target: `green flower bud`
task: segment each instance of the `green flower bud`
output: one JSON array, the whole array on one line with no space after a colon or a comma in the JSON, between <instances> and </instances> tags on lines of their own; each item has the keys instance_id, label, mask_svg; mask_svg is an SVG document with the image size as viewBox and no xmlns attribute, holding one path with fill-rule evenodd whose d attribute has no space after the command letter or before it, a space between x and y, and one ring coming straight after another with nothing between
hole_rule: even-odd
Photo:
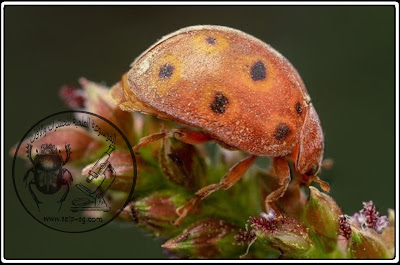
<instances>
[{"instance_id":1,"label":"green flower bud","mask_svg":"<svg viewBox=\"0 0 400 265\"><path fill-rule=\"evenodd\" d=\"M163 139L160 155L160 160L162 169L166 177L171 181L186 188L194 191L205 185L204 181L205 179L205 164L203 160L195 147L177 140L171 139Z\"/></svg>"},{"instance_id":2,"label":"green flower bud","mask_svg":"<svg viewBox=\"0 0 400 265\"><path fill-rule=\"evenodd\" d=\"M316 234L321 244L325 247L328 252L334 249L336 245L337 238L339 234L339 216L342 215L341 210L334 200L329 196L319 191L314 187L310 187L310 196L307 202L305 212L306 219L309 226Z\"/></svg>"},{"instance_id":3,"label":"green flower bud","mask_svg":"<svg viewBox=\"0 0 400 265\"><path fill-rule=\"evenodd\" d=\"M160 237L173 235L179 228L173 225L173 223L178 217L175 210L187 202L188 198L181 194L171 191L162 191L160 192L156 192L148 196L135 201L130 204L130 209L133 219L140 226L151 232L155 235Z\"/></svg>"},{"instance_id":4,"label":"green flower bud","mask_svg":"<svg viewBox=\"0 0 400 265\"><path fill-rule=\"evenodd\" d=\"M395 228L392 226L390 227L385 228L381 236L381 238L382 240L392 257L394 257L395 235Z\"/></svg>"},{"instance_id":5,"label":"green flower bud","mask_svg":"<svg viewBox=\"0 0 400 265\"><path fill-rule=\"evenodd\" d=\"M111 187L110 186L110 190L116 190L122 192L129 192L131 190L133 178L133 164L132 157L130 152L125 150L115 150L110 156L109 161L110 165L114 171L112 172L116 177ZM95 168L94 167L97 162L97 160L82 169L82 176L87 177L90 170L96 170L100 168L101 164L97 164ZM105 181L103 185L108 185L113 179L110 174L111 174L111 170L105 170L106 177ZM97 185L100 185L103 179L99 178L92 181Z\"/></svg>"},{"instance_id":6,"label":"green flower bud","mask_svg":"<svg viewBox=\"0 0 400 265\"><path fill-rule=\"evenodd\" d=\"M348 246L348 253L351 258L362 259L377 259L392 258L393 256L387 248L383 241L374 230L370 229L361 229L355 226L352 226L352 235L349 241Z\"/></svg>"},{"instance_id":7,"label":"green flower bud","mask_svg":"<svg viewBox=\"0 0 400 265\"><path fill-rule=\"evenodd\" d=\"M307 257L307 253L313 246L308 235L308 229L296 219L291 217L285 216L276 217L272 209L269 214L262 213L260 217L251 217L249 220L257 239L268 247L271 247L280 251L281 256L287 258L303 258Z\"/></svg>"},{"instance_id":8,"label":"green flower bud","mask_svg":"<svg viewBox=\"0 0 400 265\"><path fill-rule=\"evenodd\" d=\"M388 219L390 226L394 226L395 214L394 210L392 209L388 209Z\"/></svg>"},{"instance_id":9,"label":"green flower bud","mask_svg":"<svg viewBox=\"0 0 400 265\"><path fill-rule=\"evenodd\" d=\"M246 247L235 242L235 236L238 232L238 229L233 225L225 221L216 219L204 219L192 225L186 229L179 235L163 244L162 247L183 256L197 258L229 258L243 254Z\"/></svg>"},{"instance_id":10,"label":"green flower bud","mask_svg":"<svg viewBox=\"0 0 400 265\"><path fill-rule=\"evenodd\" d=\"M394 219L395 214L393 209L389 209L388 212L388 219L390 226L384 228L382 233L381 236L382 239L392 257L394 257L395 236Z\"/></svg>"}]
</instances>

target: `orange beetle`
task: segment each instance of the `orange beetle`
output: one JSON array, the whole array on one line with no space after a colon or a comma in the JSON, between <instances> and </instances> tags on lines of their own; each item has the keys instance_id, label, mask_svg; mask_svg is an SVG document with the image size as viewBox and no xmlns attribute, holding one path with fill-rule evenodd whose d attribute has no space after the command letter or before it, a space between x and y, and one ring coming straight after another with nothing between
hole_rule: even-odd
<instances>
[{"instance_id":1,"label":"orange beetle","mask_svg":"<svg viewBox=\"0 0 400 265\"><path fill-rule=\"evenodd\" d=\"M320 182L322 189L328 190L329 186L316 176L322 163L324 143L322 130L319 119L304 85L298 73L288 60L267 44L252 36L240 31L226 27L205 25L184 28L164 37L148 49L131 64L131 68L111 90L112 96L121 109L129 111L140 111L202 130L179 129L158 133L142 138L135 147L135 151L151 142L167 137L173 137L190 144L198 144L213 140L228 148L247 152L249 156L232 167L219 183L204 187L196 193L196 197L177 211L180 217L175 224L179 224L196 203L219 189L228 189L241 178L254 161L257 156L268 156L273 158L270 173L279 177L280 187L268 195L265 201L267 209L273 202L282 197L290 181L290 169L287 161L292 161L296 172L308 184L312 181Z\"/></svg>"}]
</instances>

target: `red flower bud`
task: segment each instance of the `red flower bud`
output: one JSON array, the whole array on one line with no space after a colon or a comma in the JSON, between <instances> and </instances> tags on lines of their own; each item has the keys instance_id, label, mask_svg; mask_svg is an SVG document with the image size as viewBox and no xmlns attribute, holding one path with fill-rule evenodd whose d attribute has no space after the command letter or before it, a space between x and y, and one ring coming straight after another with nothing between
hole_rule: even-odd
<instances>
[{"instance_id":1,"label":"red flower bud","mask_svg":"<svg viewBox=\"0 0 400 265\"><path fill-rule=\"evenodd\" d=\"M345 215L340 215L338 219L339 225L339 234L348 240L350 239L352 231L351 228L350 221L350 217Z\"/></svg>"},{"instance_id":2,"label":"red flower bud","mask_svg":"<svg viewBox=\"0 0 400 265\"><path fill-rule=\"evenodd\" d=\"M62 156L66 157L68 152L70 155L69 163L74 162L82 162L96 157L97 153L103 145L97 138L90 135L87 131L80 127L64 127L60 128L56 131L47 132L46 136L39 139L32 143L32 154L35 150L39 150L43 144L51 143L60 151ZM26 157L27 153L26 146L31 143L28 137L21 145L18 151L17 156L22 157ZM13 155L15 153L17 146L15 146L11 149L10 154ZM66 148L66 145L69 145L69 148Z\"/></svg>"},{"instance_id":3,"label":"red flower bud","mask_svg":"<svg viewBox=\"0 0 400 265\"><path fill-rule=\"evenodd\" d=\"M60 88L59 94L60 98L64 101L67 106L72 109L80 109L84 108L86 99L86 97L85 93L82 89L78 89L70 86L64 86Z\"/></svg>"},{"instance_id":4,"label":"red flower bud","mask_svg":"<svg viewBox=\"0 0 400 265\"><path fill-rule=\"evenodd\" d=\"M87 80L84 77L79 80L85 92L87 100L86 101L86 110L93 113L97 114L113 123L116 126L123 132L130 142L135 142L133 119L133 115L129 112L123 111L115 104L110 95L110 91L108 88ZM104 120L99 120L98 124L97 124L100 128L104 128L109 125ZM118 145L118 141L125 141L121 138L116 140Z\"/></svg>"}]
</instances>

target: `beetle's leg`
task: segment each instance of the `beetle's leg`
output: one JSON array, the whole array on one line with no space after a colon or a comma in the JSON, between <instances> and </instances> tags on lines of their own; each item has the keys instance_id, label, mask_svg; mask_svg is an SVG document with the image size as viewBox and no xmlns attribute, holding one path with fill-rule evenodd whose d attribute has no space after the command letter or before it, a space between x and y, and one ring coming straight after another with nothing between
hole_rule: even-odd
<instances>
[{"instance_id":1,"label":"beetle's leg","mask_svg":"<svg viewBox=\"0 0 400 265\"><path fill-rule=\"evenodd\" d=\"M68 181L70 185L71 183L72 185L73 179L71 172L69 170L64 168L63 170L62 168L63 174L63 178L66 171L69 175Z\"/></svg>"},{"instance_id":2,"label":"beetle's leg","mask_svg":"<svg viewBox=\"0 0 400 265\"><path fill-rule=\"evenodd\" d=\"M135 152L139 149L151 143L161 139L169 137L173 137L179 140L188 144L201 144L209 141L213 139L211 136L205 133L195 131L187 129L174 129L167 132L156 133L142 138L140 139L138 144L133 147L133 151Z\"/></svg>"},{"instance_id":3,"label":"beetle's leg","mask_svg":"<svg viewBox=\"0 0 400 265\"><path fill-rule=\"evenodd\" d=\"M60 205L58 210L59 212L62 206L62 204L65 200L69 192L70 186L69 182L63 179L62 181L62 185L64 185L64 183L67 187L67 189L60 200L56 203L60 203Z\"/></svg>"},{"instance_id":4,"label":"beetle's leg","mask_svg":"<svg viewBox=\"0 0 400 265\"><path fill-rule=\"evenodd\" d=\"M269 171L269 175L272 175L278 177L279 181L279 185L280 187L272 192L266 197L265 202L266 212L268 212L270 208L274 209L277 213L276 207L272 204L276 201L283 196L289 184L291 179L290 174L290 170L289 166L287 162L284 158L280 157L277 157L273 158L271 167Z\"/></svg>"},{"instance_id":5,"label":"beetle's leg","mask_svg":"<svg viewBox=\"0 0 400 265\"><path fill-rule=\"evenodd\" d=\"M23 180L25 183L25 188L27 185L27 180L30 172L33 171L33 168L29 169L25 174Z\"/></svg>"},{"instance_id":6,"label":"beetle's leg","mask_svg":"<svg viewBox=\"0 0 400 265\"><path fill-rule=\"evenodd\" d=\"M312 182L318 183L322 189L323 190L326 192L328 192L330 191L330 187L329 183L326 182L320 179L318 175L311 175L302 174L301 177L301 184L308 186L310 186Z\"/></svg>"},{"instance_id":7,"label":"beetle's leg","mask_svg":"<svg viewBox=\"0 0 400 265\"><path fill-rule=\"evenodd\" d=\"M207 142L213 140L213 139L209 134L201 132L191 130L187 129L174 129L169 132L169 136L188 144L196 145L197 144L202 144Z\"/></svg>"},{"instance_id":8,"label":"beetle's leg","mask_svg":"<svg viewBox=\"0 0 400 265\"><path fill-rule=\"evenodd\" d=\"M161 139L165 138L167 134L166 132L160 132L162 133L157 133L149 135L144 137L139 140L138 144L133 147L133 151L136 153L139 149L148 145L149 144Z\"/></svg>"},{"instance_id":9,"label":"beetle's leg","mask_svg":"<svg viewBox=\"0 0 400 265\"><path fill-rule=\"evenodd\" d=\"M33 191L31 185L35 185L35 182L32 180L31 180L28 186L29 187L29 191L31 194L31 195L35 202L39 211L40 211L39 204L43 202L39 201L37 197Z\"/></svg>"},{"instance_id":10,"label":"beetle's leg","mask_svg":"<svg viewBox=\"0 0 400 265\"><path fill-rule=\"evenodd\" d=\"M221 180L219 184L212 184L202 188L196 192L196 197L189 201L188 203L177 209L177 213L180 217L175 221L174 225L179 225L190 211L191 211L200 200L202 200L214 192L222 189L226 190L233 186L237 181L239 181L256 159L256 156L250 156L234 165Z\"/></svg>"},{"instance_id":11,"label":"beetle's leg","mask_svg":"<svg viewBox=\"0 0 400 265\"><path fill-rule=\"evenodd\" d=\"M69 192L70 185L72 184L73 180L73 178L71 172L67 169L63 168L65 169L62 169L63 175L62 181L62 185L67 185L67 189L65 193L64 193L62 197L58 202L59 204L60 202L60 206L58 211L60 211L62 204L65 200ZM69 176L68 180L64 179L64 176L66 172L67 172Z\"/></svg>"}]
</instances>

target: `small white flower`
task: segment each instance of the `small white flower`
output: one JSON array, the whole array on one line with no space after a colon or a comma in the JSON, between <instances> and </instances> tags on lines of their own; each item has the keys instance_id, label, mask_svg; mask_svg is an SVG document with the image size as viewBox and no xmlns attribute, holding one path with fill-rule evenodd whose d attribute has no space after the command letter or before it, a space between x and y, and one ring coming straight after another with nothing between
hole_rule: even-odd
<instances>
[{"instance_id":1,"label":"small white flower","mask_svg":"<svg viewBox=\"0 0 400 265\"><path fill-rule=\"evenodd\" d=\"M263 212L259 215L263 218L267 220L271 220L275 219L276 215L273 209L270 209L268 213L269 214L267 214Z\"/></svg>"},{"instance_id":2,"label":"small white flower","mask_svg":"<svg viewBox=\"0 0 400 265\"><path fill-rule=\"evenodd\" d=\"M379 217L376 223L376 225L375 229L377 233L381 234L383 230L385 227L389 227L390 225L389 221L388 220L387 216L383 216Z\"/></svg>"}]
</instances>

